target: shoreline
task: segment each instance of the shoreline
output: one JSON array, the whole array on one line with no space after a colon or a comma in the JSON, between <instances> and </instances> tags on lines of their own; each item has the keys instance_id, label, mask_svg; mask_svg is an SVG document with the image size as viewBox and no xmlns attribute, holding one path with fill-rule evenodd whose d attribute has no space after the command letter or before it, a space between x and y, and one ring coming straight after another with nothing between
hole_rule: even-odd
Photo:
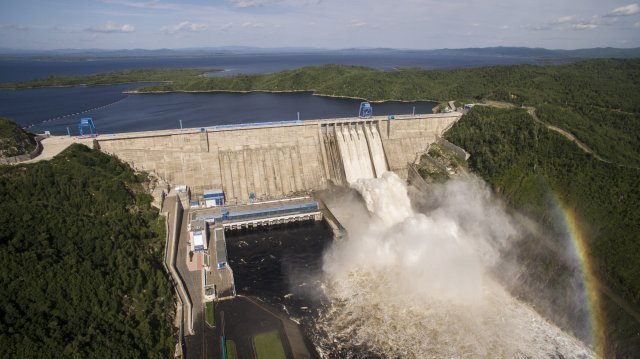
<instances>
[{"instance_id":1,"label":"shoreline","mask_svg":"<svg viewBox=\"0 0 640 359\"><path fill-rule=\"evenodd\" d=\"M441 101L429 99L424 99L402 100L396 99L374 100L368 100L364 98L355 96L337 95L327 94L315 92L315 90L214 90L186 90L142 91L137 90L127 90L122 92L126 94L158 94L181 93L235 93L239 94L258 93L300 93L304 92L309 93L314 96L323 97L348 99L366 101L372 103L399 102L403 103L422 102L427 102L440 103Z\"/></svg>"},{"instance_id":2,"label":"shoreline","mask_svg":"<svg viewBox=\"0 0 640 359\"><path fill-rule=\"evenodd\" d=\"M109 83L87 84L61 85L49 85L39 86L17 87L0 87L0 90L4 90L9 91L14 90L28 90L35 89L58 88L62 88L85 87L110 86L124 85L129 84L135 84L156 83L169 84L173 81L166 81L133 81L123 82ZM124 90L123 93L127 93Z\"/></svg>"}]
</instances>

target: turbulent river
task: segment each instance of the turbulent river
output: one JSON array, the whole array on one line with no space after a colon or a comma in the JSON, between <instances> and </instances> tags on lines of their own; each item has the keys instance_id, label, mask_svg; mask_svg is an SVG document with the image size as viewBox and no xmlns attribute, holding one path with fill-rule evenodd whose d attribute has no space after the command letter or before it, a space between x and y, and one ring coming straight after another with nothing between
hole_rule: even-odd
<instances>
[{"instance_id":1,"label":"turbulent river","mask_svg":"<svg viewBox=\"0 0 640 359\"><path fill-rule=\"evenodd\" d=\"M229 239L229 257L236 276L239 292L255 295L280 308L302 324L322 356L360 358L377 357L428 358L592 358L594 353L584 344L542 317L528 305L512 296L490 273L500 259L500 253L518 234L517 225L493 199L480 180L453 180L438 186L421 212L416 211L409 198L406 185L394 173L386 173L382 178L356 181L352 186L362 196L349 210L353 215L344 224L348 231L348 237L331 241L329 231L320 224L241 234Z\"/></svg>"}]
</instances>

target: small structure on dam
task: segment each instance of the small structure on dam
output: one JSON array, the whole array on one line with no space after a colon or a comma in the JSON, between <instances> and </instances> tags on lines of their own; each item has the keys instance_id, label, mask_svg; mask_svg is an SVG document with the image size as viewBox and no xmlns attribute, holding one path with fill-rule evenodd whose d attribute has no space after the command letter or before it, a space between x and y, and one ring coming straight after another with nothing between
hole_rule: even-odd
<instances>
[{"instance_id":1,"label":"small structure on dam","mask_svg":"<svg viewBox=\"0 0 640 359\"><path fill-rule=\"evenodd\" d=\"M190 214L192 226L200 221L221 226L226 230L231 230L245 228L251 228L268 225L294 222L305 220L322 220L322 215L317 203L312 197L299 197L295 198L285 198L277 200L258 202L242 205L209 208L192 210Z\"/></svg>"}]
</instances>

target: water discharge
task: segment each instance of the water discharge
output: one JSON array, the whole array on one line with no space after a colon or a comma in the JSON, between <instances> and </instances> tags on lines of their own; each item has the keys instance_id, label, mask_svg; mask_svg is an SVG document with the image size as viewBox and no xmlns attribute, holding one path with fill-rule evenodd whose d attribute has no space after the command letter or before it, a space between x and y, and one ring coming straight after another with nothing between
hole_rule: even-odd
<instances>
[{"instance_id":1,"label":"water discharge","mask_svg":"<svg viewBox=\"0 0 640 359\"><path fill-rule=\"evenodd\" d=\"M363 197L369 216L354 216L359 223L344 223L349 231L347 238L335 241L324 256L325 293L330 303L321 313L317 321L319 348L344 357L362 357L371 356L413 358L544 358L552 357L593 358L593 352L580 341L543 318L526 304L512 297L490 273L499 259L499 253L517 234L517 229L508 215L492 199L490 193L479 180L466 181L452 180L441 186L434 196L436 204L422 213L416 213L407 194L406 184L393 172L386 172L381 178L357 180L351 184Z\"/></svg>"},{"instance_id":2,"label":"water discharge","mask_svg":"<svg viewBox=\"0 0 640 359\"><path fill-rule=\"evenodd\" d=\"M357 123L352 125L343 125L336 129L335 133L341 158L344 165L344 171L346 179L348 183L354 183L359 179L367 179L379 177L387 170L387 166L380 136L374 124Z\"/></svg>"},{"instance_id":3,"label":"water discharge","mask_svg":"<svg viewBox=\"0 0 640 359\"><path fill-rule=\"evenodd\" d=\"M371 154L374 166L376 177L381 177L383 173L387 171L387 167L383 148L381 139L378 131L376 125L371 125L370 127L365 125L365 134L370 145Z\"/></svg>"}]
</instances>

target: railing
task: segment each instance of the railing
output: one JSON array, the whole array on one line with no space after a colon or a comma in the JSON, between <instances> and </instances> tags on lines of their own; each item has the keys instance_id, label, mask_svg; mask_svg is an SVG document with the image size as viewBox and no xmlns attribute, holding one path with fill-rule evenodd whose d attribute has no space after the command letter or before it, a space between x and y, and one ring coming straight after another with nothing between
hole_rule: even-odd
<instances>
[{"instance_id":1,"label":"railing","mask_svg":"<svg viewBox=\"0 0 640 359\"><path fill-rule=\"evenodd\" d=\"M237 124L215 125L209 128L216 129L239 128L247 127L266 126L276 125L295 124L301 124L303 121L293 120L287 121L271 121L263 122L243 123Z\"/></svg>"}]
</instances>

